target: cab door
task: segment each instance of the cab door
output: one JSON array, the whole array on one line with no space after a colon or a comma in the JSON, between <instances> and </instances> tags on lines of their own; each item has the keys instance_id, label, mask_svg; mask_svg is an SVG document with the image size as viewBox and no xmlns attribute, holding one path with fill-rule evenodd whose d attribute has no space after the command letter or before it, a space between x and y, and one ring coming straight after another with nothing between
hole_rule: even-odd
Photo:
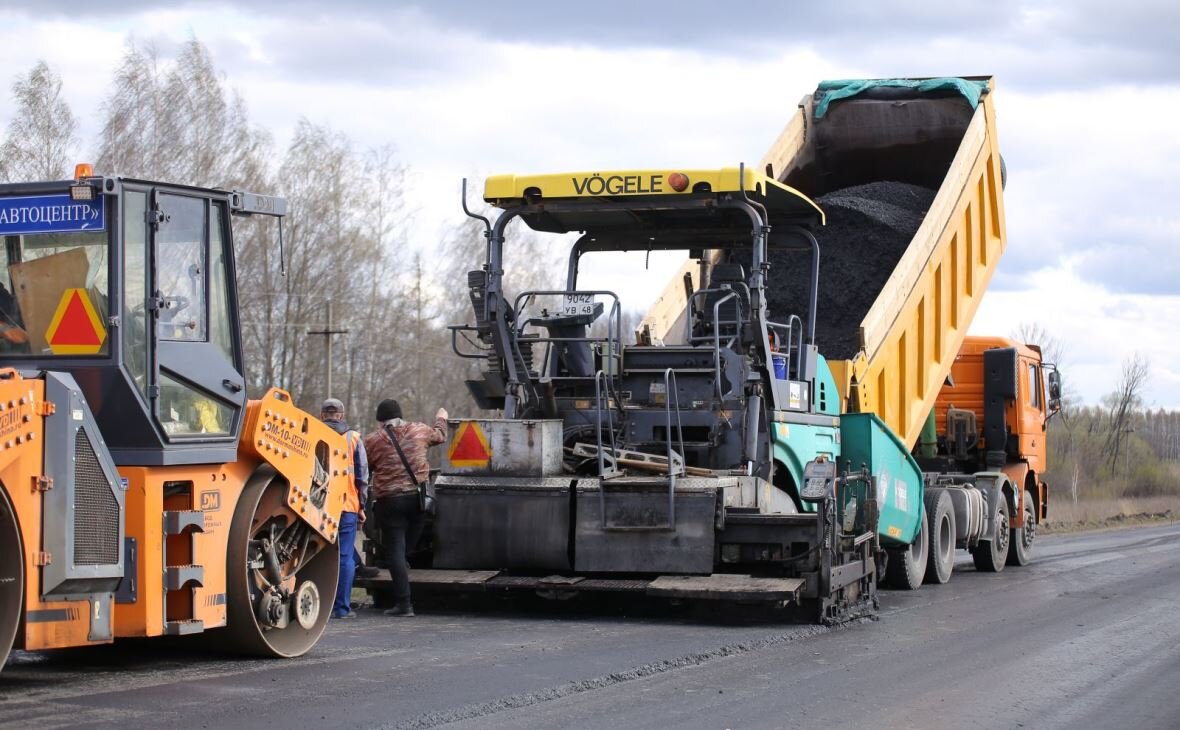
<instances>
[{"instance_id":1,"label":"cab door","mask_svg":"<svg viewBox=\"0 0 1180 730\"><path fill-rule=\"evenodd\" d=\"M233 284L232 257L226 200L185 191L156 188L152 194L152 257L149 304L154 360L150 368L150 397L154 416L169 443L236 442L246 398L237 329L236 292Z\"/></svg>"},{"instance_id":2,"label":"cab door","mask_svg":"<svg viewBox=\"0 0 1180 730\"><path fill-rule=\"evenodd\" d=\"M1019 439L1020 454L1027 461L1032 469L1038 473L1043 469L1046 450L1046 415L1042 371L1039 361L1022 355L1019 360L1021 388L1016 407L1018 413Z\"/></svg>"}]
</instances>

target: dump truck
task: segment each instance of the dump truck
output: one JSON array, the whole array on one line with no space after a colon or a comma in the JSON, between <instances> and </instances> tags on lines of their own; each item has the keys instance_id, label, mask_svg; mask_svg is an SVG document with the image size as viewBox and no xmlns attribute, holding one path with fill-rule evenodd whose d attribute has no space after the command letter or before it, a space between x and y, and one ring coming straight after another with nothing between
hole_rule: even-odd
<instances>
[{"instance_id":1,"label":"dump truck","mask_svg":"<svg viewBox=\"0 0 1180 730\"><path fill-rule=\"evenodd\" d=\"M1041 363L1040 351L1002 340L965 340L967 331L1006 244L1003 199L1006 169L999 151L990 77L828 81L804 98L761 162L778 180L814 195L833 218L822 237L821 262L806 271L786 257L772 257L773 304L791 305L782 316L815 310L806 323L833 375L844 413L872 413L914 458L903 475L888 469L878 475L924 483L924 507L948 499L947 518L930 516L912 541L907 524L882 537L893 558L888 583L915 589L922 581L921 564L928 563L928 579L949 580L954 546L970 549L978 569L999 570L1008 562L1027 563L1036 526L1025 521L1045 519L1049 494L1043 480L1046 423L1060 406L1060 377L1052 363ZM712 252L701 261L689 261L648 312L639 328L650 336L674 342L688 311L679 278L708 275L718 255ZM975 421L952 423L975 434L969 441L971 456L960 446L958 460L930 459L934 443L947 443L946 408L955 403L981 403L985 398L992 408L974 407ZM794 492L809 451L788 447L784 489ZM994 350L986 395L978 386L985 381L981 341ZM807 279L824 276L816 298L806 301ZM918 438L925 428L926 449L917 452ZM908 540L908 556L895 549ZM1007 521L1008 532L992 526Z\"/></svg>"},{"instance_id":2,"label":"dump truck","mask_svg":"<svg viewBox=\"0 0 1180 730\"><path fill-rule=\"evenodd\" d=\"M109 643L119 638L205 635L227 649L265 656L296 656L313 647L327 625L340 567L336 538L351 466L344 438L299 408L283 389L271 389L257 399L247 399L234 264L233 221L245 216L283 217L287 203L281 197L99 175L83 164L73 180L0 185L0 228L5 260L0 270L0 622L0 665L12 648L35 651Z\"/></svg>"},{"instance_id":3,"label":"dump truck","mask_svg":"<svg viewBox=\"0 0 1180 730\"><path fill-rule=\"evenodd\" d=\"M843 83L823 86L807 98L759 168L669 169L490 177L483 196L500 214L486 225L487 259L467 279L475 322L453 327L455 352L483 366L467 387L482 410L501 410L502 418L456 419L436 489L432 568L411 574L416 585L482 591L523 589L559 597L581 592L626 591L679 600L761 601L794 607L812 620L836 622L875 611L879 575L912 589L926 579L932 538L944 557L957 546L972 549L983 569L1001 570L1029 502L1023 486L1040 495L1039 462L1027 459L1021 437L1011 444L1008 414L1023 409L1030 393L1018 347L1010 359L983 352L982 405L949 385L954 362L979 370L959 349L1004 245L1001 166L988 78ZM578 287L580 257L608 252L686 250L690 263L645 319L635 342L624 342L618 293ZM564 289L507 293L502 279L512 251L505 230L516 219L537 232L580 234L571 248ZM946 384L956 407L951 432L937 416L936 401ZM883 211L893 216L881 226L847 227ZM1040 443L1049 405L1040 406ZM930 441L915 453L924 428Z\"/></svg>"}]
</instances>

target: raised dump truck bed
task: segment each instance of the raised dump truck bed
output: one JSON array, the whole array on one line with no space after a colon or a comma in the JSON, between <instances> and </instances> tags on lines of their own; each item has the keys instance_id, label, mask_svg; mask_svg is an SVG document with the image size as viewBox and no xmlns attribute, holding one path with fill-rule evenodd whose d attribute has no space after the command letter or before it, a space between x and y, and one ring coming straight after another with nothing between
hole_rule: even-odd
<instances>
[{"instance_id":1,"label":"raised dump truck bed","mask_svg":"<svg viewBox=\"0 0 1180 730\"><path fill-rule=\"evenodd\" d=\"M828 214L829 237L819 231L821 282L815 342L821 355L826 355L846 412L874 412L911 449L949 371L1005 245L1001 160L996 137L991 77L948 79L825 82L800 102L798 110L763 158L777 179L815 199ZM688 262L643 321L653 336L672 343L683 322L685 272L696 278L697 261ZM773 317L782 320L789 312L806 318L807 311L774 312L776 288L806 292L806 265L792 266L772 254L768 286ZM894 237L910 233L889 211L899 203L895 195L915 190L913 234L896 254L871 249L883 232ZM850 225L858 240L836 239L836 230L851 212L880 216L883 225L874 232L866 219ZM861 269L885 259L892 267L867 278ZM850 307L863 305L863 317L844 325ZM840 192L850 189L855 199L851 205ZM881 190L893 194L895 199L881 200Z\"/></svg>"}]
</instances>

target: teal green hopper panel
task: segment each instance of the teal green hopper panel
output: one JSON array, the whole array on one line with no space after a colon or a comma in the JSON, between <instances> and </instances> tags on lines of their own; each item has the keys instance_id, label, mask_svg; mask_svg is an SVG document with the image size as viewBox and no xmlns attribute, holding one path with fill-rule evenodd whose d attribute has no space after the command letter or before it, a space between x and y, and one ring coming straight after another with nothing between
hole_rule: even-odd
<instances>
[{"instance_id":1,"label":"teal green hopper panel","mask_svg":"<svg viewBox=\"0 0 1180 730\"><path fill-rule=\"evenodd\" d=\"M841 418L841 468L856 472L865 465L877 479L877 496L880 507L879 534L883 547L900 547L910 544L917 535L923 514L923 475L916 462L899 438L875 414L869 413L844 414Z\"/></svg>"},{"instance_id":2,"label":"teal green hopper panel","mask_svg":"<svg viewBox=\"0 0 1180 730\"><path fill-rule=\"evenodd\" d=\"M837 461L840 455L840 433L836 426L825 426L797 424L773 423L772 429L773 458L789 472L793 484L801 486L803 470L806 463L821 455ZM815 504L803 502L800 507L806 512L815 512Z\"/></svg>"}]
</instances>

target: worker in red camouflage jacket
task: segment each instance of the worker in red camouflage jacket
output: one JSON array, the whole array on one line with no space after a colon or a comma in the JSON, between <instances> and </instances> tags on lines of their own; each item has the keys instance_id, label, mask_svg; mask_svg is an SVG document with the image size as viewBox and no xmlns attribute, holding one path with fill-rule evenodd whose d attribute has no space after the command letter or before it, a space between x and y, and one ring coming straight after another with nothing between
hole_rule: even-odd
<instances>
[{"instance_id":1,"label":"worker in red camouflage jacket","mask_svg":"<svg viewBox=\"0 0 1180 730\"><path fill-rule=\"evenodd\" d=\"M371 489L375 502L375 516L380 525L386 564L392 576L395 605L384 613L391 616L413 616L406 554L408 548L416 544L421 534L424 516L420 510L417 483L426 483L429 478L428 447L445 442L447 435L447 410L439 408L433 425L402 420L401 408L396 400L386 399L379 404L376 411L377 429L364 437L364 447L369 460ZM401 448L401 455L394 445L394 439ZM412 474L406 470L406 462L411 468Z\"/></svg>"}]
</instances>

